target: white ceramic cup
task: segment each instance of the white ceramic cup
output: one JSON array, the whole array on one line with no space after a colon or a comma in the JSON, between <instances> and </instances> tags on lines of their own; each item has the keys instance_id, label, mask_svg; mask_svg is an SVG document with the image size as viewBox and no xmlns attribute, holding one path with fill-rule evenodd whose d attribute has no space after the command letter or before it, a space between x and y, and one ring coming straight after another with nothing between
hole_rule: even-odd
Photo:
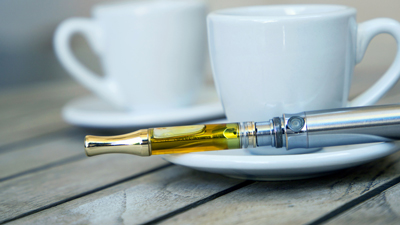
<instances>
[{"instance_id":1,"label":"white ceramic cup","mask_svg":"<svg viewBox=\"0 0 400 225\"><path fill-rule=\"evenodd\" d=\"M356 10L347 6L333 5L277 5L275 6L257 6L222 10L211 13L208 17L208 33L210 53L214 77L217 89L229 121L263 121L268 120L283 113L294 113L304 111L351 106L360 106L374 104L396 83L400 74L400 59L399 50L393 63L387 72L369 89L353 100L349 102L348 98L354 66L361 61L369 43L373 37L381 33L390 33L400 44L400 24L395 20L384 18L374 19L360 24L356 24ZM280 154L303 153L314 151L319 149L297 149L289 151L265 147L248 150L255 154Z\"/></svg>"},{"instance_id":2,"label":"white ceramic cup","mask_svg":"<svg viewBox=\"0 0 400 225\"><path fill-rule=\"evenodd\" d=\"M374 36L383 33L391 34L400 44L400 25L397 21L386 18L379 18L356 24L356 9L350 7L338 5L276 5L274 6L259 6L219 10L208 15L208 33L210 53L215 82L227 116L229 121L264 121L276 116L280 116L284 113L294 113L303 111L352 106L361 106L373 104L379 100L398 80L400 73L400 55L398 51L394 62L385 74L370 88L352 101L348 101L349 90L355 65L361 61L369 43Z\"/></svg>"},{"instance_id":3,"label":"white ceramic cup","mask_svg":"<svg viewBox=\"0 0 400 225\"><path fill-rule=\"evenodd\" d=\"M55 33L54 42L56 55L62 64L75 79L98 96L120 108L135 110L175 107L191 104L202 81L205 57L206 35L206 8L204 3L200 1L165 1L148 1L111 3L95 6L92 11L93 18L71 18L60 24ZM84 35L95 52L100 58L105 76L102 78L83 66L73 55L69 46L69 40L76 32Z\"/></svg>"}]
</instances>

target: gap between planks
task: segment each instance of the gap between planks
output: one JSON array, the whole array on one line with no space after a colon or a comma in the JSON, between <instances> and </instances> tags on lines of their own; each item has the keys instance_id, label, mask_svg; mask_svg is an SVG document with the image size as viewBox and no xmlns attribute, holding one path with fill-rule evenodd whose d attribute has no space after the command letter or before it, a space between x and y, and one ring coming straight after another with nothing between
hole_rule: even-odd
<instances>
[{"instance_id":1,"label":"gap between planks","mask_svg":"<svg viewBox=\"0 0 400 225\"><path fill-rule=\"evenodd\" d=\"M87 92L81 87L71 82L49 82L47 83L38 84L33 87L22 87L6 91L0 92L0 105L3 105L0 109L0 148L4 149L11 147L19 142L22 142L28 139L32 139L54 132L71 127L61 119L61 106L71 99L82 95Z\"/></svg>"},{"instance_id":2,"label":"gap between planks","mask_svg":"<svg viewBox=\"0 0 400 225\"><path fill-rule=\"evenodd\" d=\"M305 223L312 221L361 196L374 192L377 186L390 182L397 178L400 167L400 152L379 161L343 171L329 176L305 180L291 181L243 183L243 181L223 177L213 174L195 171L177 166L162 170L125 183L113 186L109 188L39 212L14 221L17 224L32 224L55 223L61 224L78 223L90 224L105 223L114 224L123 222L127 224L159 223L164 224L236 224L245 223L282 224ZM233 191L223 191L227 189Z\"/></svg>"},{"instance_id":3,"label":"gap between planks","mask_svg":"<svg viewBox=\"0 0 400 225\"><path fill-rule=\"evenodd\" d=\"M83 134L72 134L68 136L66 134L70 132L63 132L61 133L48 135L38 138L33 141L26 140L23 144L14 145L12 149L7 149L7 151L0 151L0 182L4 182L4 181L17 178L17 177L37 172L81 159L85 158L82 142L83 138Z\"/></svg>"},{"instance_id":4,"label":"gap between planks","mask_svg":"<svg viewBox=\"0 0 400 225\"><path fill-rule=\"evenodd\" d=\"M352 200L334 210L327 214L308 224L311 225L315 225L322 224L337 217L351 209L367 201L369 201L373 198L378 195L380 195L387 190L393 187L398 185L400 182L400 176L397 177L364 194L359 197ZM396 222L400 222L400 219ZM399 197L398 195L396 198Z\"/></svg>"},{"instance_id":5,"label":"gap between planks","mask_svg":"<svg viewBox=\"0 0 400 225\"><path fill-rule=\"evenodd\" d=\"M120 181L128 177L134 177L138 174L143 173L167 164L160 157L142 158L133 156L113 155L105 155L92 158L88 158L70 163L50 168L45 170L11 179L0 183L0 221L5 221L23 215L53 204L57 202L61 202L74 196L79 196L83 193L86 193L109 184Z\"/></svg>"},{"instance_id":6,"label":"gap between planks","mask_svg":"<svg viewBox=\"0 0 400 225\"><path fill-rule=\"evenodd\" d=\"M41 207L24 213L8 219L1 221L0 220L0 224L10 222L39 212L68 202L88 195L98 192L111 187L140 177L157 171L168 167L172 165L173 164L165 164L167 165L160 166L149 170L142 173L136 174L108 184L101 186L96 188L70 197Z\"/></svg>"},{"instance_id":7,"label":"gap between planks","mask_svg":"<svg viewBox=\"0 0 400 225\"><path fill-rule=\"evenodd\" d=\"M328 221L325 223L329 225L338 224L347 224L351 225L360 224L383 224L387 225L394 224L399 224L400 218L400 205L398 199L400 195L400 184L396 184L396 185L389 188L370 199L361 203L345 212Z\"/></svg>"},{"instance_id":8,"label":"gap between planks","mask_svg":"<svg viewBox=\"0 0 400 225\"><path fill-rule=\"evenodd\" d=\"M372 197L370 193L374 194L374 190L379 186L388 182L398 182L397 178L400 171L400 152L372 163L339 172L332 175L328 176L305 180L273 182L258 182L237 190L207 203L163 221L159 224L239 224L243 223L252 224L302 224L309 223L362 196ZM379 188L377 192L383 190Z\"/></svg>"},{"instance_id":9,"label":"gap between planks","mask_svg":"<svg viewBox=\"0 0 400 225\"><path fill-rule=\"evenodd\" d=\"M127 224L139 224L148 223L152 224L156 222L182 212L188 210L252 183L254 181L245 181L224 177L220 175L205 173L178 166L172 166L141 177L80 198L14 221L17 224L46 224L50 223L66 224L71 223L96 224L100 223L111 224L121 223L121 219Z\"/></svg>"}]
</instances>

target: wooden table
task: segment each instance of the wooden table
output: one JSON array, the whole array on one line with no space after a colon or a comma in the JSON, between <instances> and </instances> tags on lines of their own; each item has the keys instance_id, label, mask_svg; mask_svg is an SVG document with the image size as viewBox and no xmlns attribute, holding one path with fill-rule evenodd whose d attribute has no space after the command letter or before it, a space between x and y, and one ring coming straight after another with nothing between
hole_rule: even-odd
<instances>
[{"instance_id":1,"label":"wooden table","mask_svg":"<svg viewBox=\"0 0 400 225\"><path fill-rule=\"evenodd\" d=\"M195 224L394 224L400 224L400 152L362 166L338 172L333 175L305 180L273 182L257 182L232 179L219 175L202 172L171 164L158 157L143 158L126 155L105 155L100 157L86 158L83 149L83 138L87 131L66 124L61 118L60 109L68 100L89 93L76 84L57 82L0 91L0 223L21 224ZM399 103L400 97L394 90L391 94L379 103Z\"/></svg>"}]
</instances>

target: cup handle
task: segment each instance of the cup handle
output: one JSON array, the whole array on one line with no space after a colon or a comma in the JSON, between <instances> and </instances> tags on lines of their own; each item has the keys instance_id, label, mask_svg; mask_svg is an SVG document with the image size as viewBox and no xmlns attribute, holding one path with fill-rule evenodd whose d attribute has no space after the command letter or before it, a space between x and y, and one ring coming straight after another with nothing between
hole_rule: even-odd
<instances>
[{"instance_id":1,"label":"cup handle","mask_svg":"<svg viewBox=\"0 0 400 225\"><path fill-rule=\"evenodd\" d=\"M123 108L124 104L123 100L114 82L108 78L102 78L82 65L73 55L69 46L70 38L76 33L82 33L87 40L90 46L97 55L101 55L103 50L103 37L102 30L95 21L84 18L72 18L62 22L56 29L54 39L54 45L56 56L64 67L77 81L97 95L102 98L118 107Z\"/></svg>"},{"instance_id":2,"label":"cup handle","mask_svg":"<svg viewBox=\"0 0 400 225\"><path fill-rule=\"evenodd\" d=\"M387 33L393 36L397 43L397 51L396 56L392 64L383 76L371 87L353 100L348 102L348 106L358 106L371 105L377 102L386 92L392 88L400 77L400 23L395 20L387 18L379 18L371 20L358 24L357 38L356 61L357 65L362 60L366 50L371 40L377 35L383 33Z\"/></svg>"}]
</instances>

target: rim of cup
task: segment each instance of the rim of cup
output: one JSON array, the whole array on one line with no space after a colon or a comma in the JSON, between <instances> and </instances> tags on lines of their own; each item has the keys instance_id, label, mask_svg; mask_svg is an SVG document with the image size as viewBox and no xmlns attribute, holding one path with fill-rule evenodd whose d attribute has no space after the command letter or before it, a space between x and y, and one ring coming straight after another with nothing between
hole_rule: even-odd
<instances>
[{"instance_id":1,"label":"rim of cup","mask_svg":"<svg viewBox=\"0 0 400 225\"><path fill-rule=\"evenodd\" d=\"M355 14L357 11L355 8L343 5L327 4L283 4L281 5L267 5L253 6L224 9L215 11L209 14L209 17L217 17L242 20L247 19L245 20L252 19L256 20L259 19L272 19L276 18L283 19L315 18L317 17L338 16Z\"/></svg>"},{"instance_id":2,"label":"rim of cup","mask_svg":"<svg viewBox=\"0 0 400 225\"><path fill-rule=\"evenodd\" d=\"M134 14L147 14L150 7L151 7L151 10L158 9L162 10L167 9L177 9L181 7L184 9L190 7L194 7L203 6L204 2L200 0L193 0L189 1L181 0L142 0L138 1L122 1L110 2L98 4L93 8L93 13L117 13L119 14L123 12Z\"/></svg>"}]
</instances>

